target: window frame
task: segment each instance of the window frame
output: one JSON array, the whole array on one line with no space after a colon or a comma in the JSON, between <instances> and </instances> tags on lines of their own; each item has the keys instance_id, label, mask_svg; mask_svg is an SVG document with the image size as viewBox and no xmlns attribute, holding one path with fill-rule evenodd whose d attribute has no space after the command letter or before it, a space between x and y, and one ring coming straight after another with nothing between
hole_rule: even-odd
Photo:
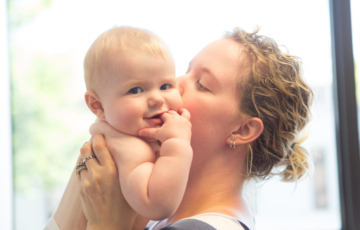
<instances>
[{"instance_id":1,"label":"window frame","mask_svg":"<svg viewBox=\"0 0 360 230\"><path fill-rule=\"evenodd\" d=\"M331 34L333 73L333 84L336 133L337 152L339 175L339 187L342 227L343 230L354 230L360 227L360 167L359 141L356 99L353 50L352 39L351 14L351 7L350 0L329 0Z\"/></svg>"},{"instance_id":2,"label":"window frame","mask_svg":"<svg viewBox=\"0 0 360 230\"><path fill-rule=\"evenodd\" d=\"M1 176L0 203L0 229L8 230L13 229L13 223L14 219L13 210L14 210L13 203L13 174L12 151L12 141L11 104L10 95L11 89L9 67L8 34L8 24L7 16L8 14L7 1L3 1L0 4L0 13L1 17L0 22L0 74L0 103L1 107L0 122L0 135L1 157L0 175L10 175L8 176Z\"/></svg>"}]
</instances>

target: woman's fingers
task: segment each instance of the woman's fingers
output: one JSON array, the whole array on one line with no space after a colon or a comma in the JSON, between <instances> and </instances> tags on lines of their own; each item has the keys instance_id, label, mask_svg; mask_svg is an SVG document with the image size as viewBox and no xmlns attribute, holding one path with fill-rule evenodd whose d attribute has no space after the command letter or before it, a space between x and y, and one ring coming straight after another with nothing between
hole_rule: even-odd
<instances>
[{"instance_id":1,"label":"woman's fingers","mask_svg":"<svg viewBox=\"0 0 360 230\"><path fill-rule=\"evenodd\" d=\"M98 160L97 162L96 158L89 158L94 155L92 147L92 143L91 142L87 142L89 143L85 143L81 148L80 151L82 159L81 161L88 159L85 162L86 167L90 168L92 167L96 167L96 165L99 165Z\"/></svg>"},{"instance_id":2,"label":"woman's fingers","mask_svg":"<svg viewBox=\"0 0 360 230\"><path fill-rule=\"evenodd\" d=\"M103 166L109 164L110 162L112 163L114 162L110 153L106 145L104 137L102 134L96 134L92 139L92 146L94 155L96 156L101 166L102 164Z\"/></svg>"},{"instance_id":3,"label":"woman's fingers","mask_svg":"<svg viewBox=\"0 0 360 230\"><path fill-rule=\"evenodd\" d=\"M75 173L79 183L81 180L80 174L78 172L77 167L80 161L81 163L83 159L83 158L81 154L79 154L79 155L74 171L75 169Z\"/></svg>"}]
</instances>

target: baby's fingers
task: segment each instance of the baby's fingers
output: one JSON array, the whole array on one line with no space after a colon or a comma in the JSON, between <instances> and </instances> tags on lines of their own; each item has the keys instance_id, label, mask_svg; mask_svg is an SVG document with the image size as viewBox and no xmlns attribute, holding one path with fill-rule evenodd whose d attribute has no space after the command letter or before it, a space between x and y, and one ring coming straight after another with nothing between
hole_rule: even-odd
<instances>
[{"instance_id":1,"label":"baby's fingers","mask_svg":"<svg viewBox=\"0 0 360 230\"><path fill-rule=\"evenodd\" d=\"M159 128L145 128L140 130L139 130L138 134L143 137L154 138L156 139L157 131L158 133Z\"/></svg>"},{"instance_id":2,"label":"baby's fingers","mask_svg":"<svg viewBox=\"0 0 360 230\"><path fill-rule=\"evenodd\" d=\"M191 116L189 111L187 109L183 108L179 110L179 113L180 115L188 120L190 120Z\"/></svg>"}]
</instances>

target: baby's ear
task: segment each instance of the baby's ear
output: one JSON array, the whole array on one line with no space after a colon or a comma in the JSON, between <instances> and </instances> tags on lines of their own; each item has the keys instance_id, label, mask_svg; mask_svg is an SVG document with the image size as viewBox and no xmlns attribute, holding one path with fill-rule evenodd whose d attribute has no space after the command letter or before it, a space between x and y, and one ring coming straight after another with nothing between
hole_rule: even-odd
<instances>
[{"instance_id":1,"label":"baby's ear","mask_svg":"<svg viewBox=\"0 0 360 230\"><path fill-rule=\"evenodd\" d=\"M226 144L230 144L231 141L235 141L235 144L238 145L248 144L252 142L258 138L262 133L264 128L263 123L261 119L256 117L252 117L243 121L239 129L233 133L226 139Z\"/></svg>"},{"instance_id":2,"label":"baby's ear","mask_svg":"<svg viewBox=\"0 0 360 230\"><path fill-rule=\"evenodd\" d=\"M95 92L91 91L87 91L85 94L85 100L88 107L99 119L105 118L104 110L101 102L99 97Z\"/></svg>"}]
</instances>

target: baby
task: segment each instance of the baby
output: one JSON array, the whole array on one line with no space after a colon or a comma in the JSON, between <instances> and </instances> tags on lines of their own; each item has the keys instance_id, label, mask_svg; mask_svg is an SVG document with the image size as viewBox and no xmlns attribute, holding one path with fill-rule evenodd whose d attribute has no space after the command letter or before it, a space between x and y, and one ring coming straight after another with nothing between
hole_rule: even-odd
<instances>
[{"instance_id":1,"label":"baby","mask_svg":"<svg viewBox=\"0 0 360 230\"><path fill-rule=\"evenodd\" d=\"M91 136L100 133L104 134L107 146L113 158L117 165L122 192L129 205L139 214L146 218L154 220L164 219L172 215L180 204L186 187L192 159L192 149L190 145L191 133L190 115L188 111L182 108L182 101L177 86L174 63L167 47L158 37L146 30L128 27L115 27L100 35L92 45L85 56L84 65L84 71L86 87L85 99L89 108L97 117L98 121L90 127ZM150 132L156 139L141 137L138 133L148 136Z\"/></svg>"}]
</instances>

